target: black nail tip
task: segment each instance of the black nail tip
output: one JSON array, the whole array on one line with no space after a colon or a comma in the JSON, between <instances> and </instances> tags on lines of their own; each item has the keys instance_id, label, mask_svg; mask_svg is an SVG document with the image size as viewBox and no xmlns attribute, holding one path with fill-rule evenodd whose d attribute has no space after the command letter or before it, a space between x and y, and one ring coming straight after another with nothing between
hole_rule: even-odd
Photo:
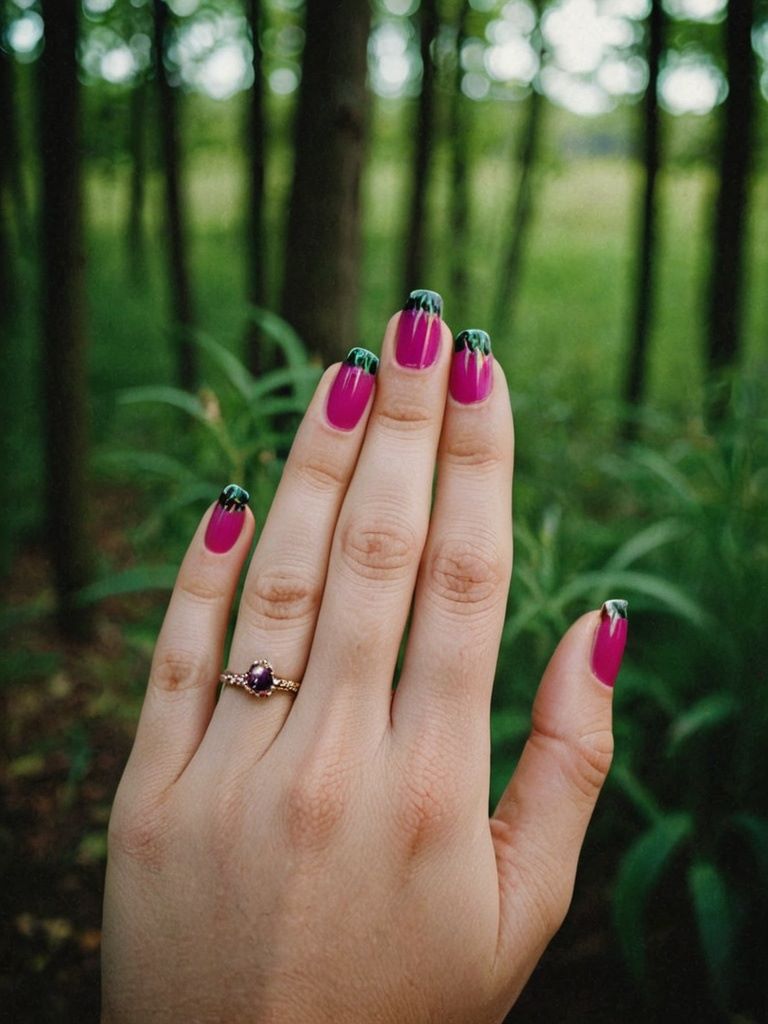
<instances>
[{"instance_id":1,"label":"black nail tip","mask_svg":"<svg viewBox=\"0 0 768 1024\"><path fill-rule=\"evenodd\" d=\"M469 329L462 331L456 335L454 342L454 351L458 352L468 349L471 351L481 353L486 356L491 355L491 339L487 332L479 329Z\"/></svg>"},{"instance_id":2,"label":"black nail tip","mask_svg":"<svg viewBox=\"0 0 768 1024\"><path fill-rule=\"evenodd\" d=\"M245 489L235 484L228 484L222 491L218 500L219 505L227 511L232 512L243 512L250 499L250 495Z\"/></svg>"},{"instance_id":3,"label":"black nail tip","mask_svg":"<svg viewBox=\"0 0 768 1024\"><path fill-rule=\"evenodd\" d=\"M379 358L369 350L361 347L354 347L350 351L344 361L346 365L357 367L374 376L377 372L379 365Z\"/></svg>"},{"instance_id":4,"label":"black nail tip","mask_svg":"<svg viewBox=\"0 0 768 1024\"><path fill-rule=\"evenodd\" d=\"M404 310L417 310L436 315L441 318L443 307L443 300L439 293L430 290L422 289L418 289L411 292L404 306Z\"/></svg>"},{"instance_id":5,"label":"black nail tip","mask_svg":"<svg viewBox=\"0 0 768 1024\"><path fill-rule=\"evenodd\" d=\"M620 599L609 599L603 603L601 610L604 616L608 617L613 621L620 619L628 619L628 601Z\"/></svg>"}]
</instances>

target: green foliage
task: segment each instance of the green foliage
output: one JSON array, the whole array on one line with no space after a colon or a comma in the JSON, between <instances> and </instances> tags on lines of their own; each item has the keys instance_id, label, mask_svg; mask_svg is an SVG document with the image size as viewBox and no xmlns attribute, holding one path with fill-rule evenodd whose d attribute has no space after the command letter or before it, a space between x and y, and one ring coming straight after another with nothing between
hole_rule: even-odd
<instances>
[{"instance_id":1,"label":"green foliage","mask_svg":"<svg viewBox=\"0 0 768 1024\"><path fill-rule=\"evenodd\" d=\"M228 482L238 482L251 492L251 502L258 524L264 521L300 416L306 409L322 369L311 363L298 336L286 322L268 311L251 308L249 318L274 345L286 364L255 379L233 352L206 333L194 337L207 358L206 375L208 383L195 395L170 386L140 386L123 391L119 402L126 407L153 405L166 412L162 422L169 450L161 452L127 448L107 448L96 458L96 468L102 473L152 489L152 511L135 538L140 543L154 537L177 535L180 550L193 529L191 512L198 516L202 502L211 502ZM119 573L107 572L79 595L82 603L91 603L107 597L173 587L177 562L167 564L134 566Z\"/></svg>"}]
</instances>

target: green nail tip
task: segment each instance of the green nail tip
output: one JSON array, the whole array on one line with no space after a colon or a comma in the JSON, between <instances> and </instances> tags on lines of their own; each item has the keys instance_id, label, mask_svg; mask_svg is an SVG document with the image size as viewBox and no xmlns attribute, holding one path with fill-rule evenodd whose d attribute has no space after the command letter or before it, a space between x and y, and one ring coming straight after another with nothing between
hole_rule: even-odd
<instances>
[{"instance_id":1,"label":"green nail tip","mask_svg":"<svg viewBox=\"0 0 768 1024\"><path fill-rule=\"evenodd\" d=\"M457 353L467 349L473 352L481 353L486 356L491 355L491 340L489 335L485 331L478 329L462 330L455 338L454 345L454 349Z\"/></svg>"},{"instance_id":2,"label":"green nail tip","mask_svg":"<svg viewBox=\"0 0 768 1024\"><path fill-rule=\"evenodd\" d=\"M361 347L356 347L351 349L344 361L346 365L357 367L374 376L379 368L379 359L373 352Z\"/></svg>"},{"instance_id":3,"label":"green nail tip","mask_svg":"<svg viewBox=\"0 0 768 1024\"><path fill-rule=\"evenodd\" d=\"M620 599L610 599L605 601L602 607L603 614L609 617L612 623L619 619L628 619L628 601Z\"/></svg>"},{"instance_id":4,"label":"green nail tip","mask_svg":"<svg viewBox=\"0 0 768 1024\"><path fill-rule=\"evenodd\" d=\"M228 484L222 491L218 499L219 505L227 511L231 511L242 512L248 503L250 498L249 493L243 488L235 484Z\"/></svg>"},{"instance_id":5,"label":"green nail tip","mask_svg":"<svg viewBox=\"0 0 768 1024\"><path fill-rule=\"evenodd\" d=\"M430 290L422 289L418 289L411 292L404 306L404 310L417 310L442 317L443 300L439 293Z\"/></svg>"}]
</instances>

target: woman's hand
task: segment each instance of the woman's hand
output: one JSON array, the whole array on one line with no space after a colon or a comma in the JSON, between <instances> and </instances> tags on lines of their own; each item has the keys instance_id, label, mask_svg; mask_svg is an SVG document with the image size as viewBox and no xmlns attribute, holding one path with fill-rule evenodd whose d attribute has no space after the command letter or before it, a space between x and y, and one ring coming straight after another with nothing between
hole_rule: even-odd
<instances>
[{"instance_id":1,"label":"woman's hand","mask_svg":"<svg viewBox=\"0 0 768 1024\"><path fill-rule=\"evenodd\" d=\"M236 673L267 657L280 677L302 681L297 696L276 690L266 700L229 685L216 702L227 624L238 577L250 550L255 525L249 509L215 507L207 512L185 557L157 645L135 745L118 792L111 821L104 924L104 1022L267 1022L271 1024L474 1023L502 1021L567 910L582 838L611 759L611 695L627 628L619 602L581 618L560 642L533 704L532 731L516 772L489 822L489 707L511 571L512 422L506 381L483 332L463 332L456 352L434 293L418 292L386 329L380 369L362 350L325 373L299 431L248 571L228 665ZM412 617L398 689L392 690L397 655L411 607Z\"/></svg>"}]
</instances>

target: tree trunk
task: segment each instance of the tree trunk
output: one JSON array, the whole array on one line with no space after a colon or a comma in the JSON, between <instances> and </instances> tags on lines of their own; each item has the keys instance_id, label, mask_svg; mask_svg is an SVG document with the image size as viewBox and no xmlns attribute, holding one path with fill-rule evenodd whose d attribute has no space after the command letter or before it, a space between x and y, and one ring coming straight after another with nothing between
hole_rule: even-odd
<instances>
[{"instance_id":1,"label":"tree trunk","mask_svg":"<svg viewBox=\"0 0 768 1024\"><path fill-rule=\"evenodd\" d=\"M13 91L11 57L2 47L2 35L0 35L0 139L4 141L0 145L0 330L4 337L15 308L16 291L10 232L11 185L13 173L12 164L15 154L15 147L12 142L15 137L15 120L13 114ZM0 29L5 28L0 21Z\"/></svg>"},{"instance_id":2,"label":"tree trunk","mask_svg":"<svg viewBox=\"0 0 768 1024\"><path fill-rule=\"evenodd\" d=\"M421 89L416 113L414 137L413 162L411 178L412 184L405 262L405 278L403 286L403 296L407 296L413 289L425 287L425 277L427 218L426 206L435 134L435 65L432 55L432 47L439 30L439 18L436 0L422 0L417 11L422 69Z\"/></svg>"},{"instance_id":3,"label":"tree trunk","mask_svg":"<svg viewBox=\"0 0 768 1024\"><path fill-rule=\"evenodd\" d=\"M187 258L186 224L184 219L179 116L176 90L169 80L166 67L166 51L170 27L167 0L153 0L155 72L156 78L161 139L161 155L165 184L167 255L176 351L177 382L180 387L189 390L196 388L198 376L197 354L191 334L194 326L193 304Z\"/></svg>"},{"instance_id":4,"label":"tree trunk","mask_svg":"<svg viewBox=\"0 0 768 1024\"><path fill-rule=\"evenodd\" d=\"M247 101L246 118L246 131L249 179L246 249L247 259L247 297L250 304L260 307L267 306L265 193L266 141L266 119L261 41L263 30L264 13L262 0L247 0L247 15L251 31L253 82ZM257 376L270 367L269 353L265 351L266 338L254 323L250 323L246 338L246 359L249 370Z\"/></svg>"},{"instance_id":5,"label":"tree trunk","mask_svg":"<svg viewBox=\"0 0 768 1024\"><path fill-rule=\"evenodd\" d=\"M68 637L82 637L88 634L89 617L74 597L90 578L90 543L86 525L89 500L87 475L88 417L86 362L86 311L81 172L80 105L77 58L79 0L42 0L46 44L40 62L40 104L42 327L42 356L47 528L47 544L54 571L60 627Z\"/></svg>"},{"instance_id":6,"label":"tree trunk","mask_svg":"<svg viewBox=\"0 0 768 1024\"><path fill-rule=\"evenodd\" d=\"M635 312L624 386L624 395L629 414L624 422L624 438L631 441L637 434L638 421L634 413L642 402L645 392L648 345L653 317L655 286L654 263L657 229L657 179L661 159L660 114L658 99L658 78L665 37L665 18L662 0L653 0L648 20L648 37L647 54L649 74L643 109L642 142L645 183L639 228L639 244L635 283Z\"/></svg>"},{"instance_id":7,"label":"tree trunk","mask_svg":"<svg viewBox=\"0 0 768 1024\"><path fill-rule=\"evenodd\" d=\"M358 342L357 327L361 257L361 184L369 108L366 80L370 8L368 0L306 0L306 39L295 129L295 161L288 222L281 311L311 349L328 362L337 359Z\"/></svg>"},{"instance_id":8,"label":"tree trunk","mask_svg":"<svg viewBox=\"0 0 768 1024\"><path fill-rule=\"evenodd\" d=\"M138 282L143 276L145 255L143 217L146 189L146 135L145 126L147 111L147 83L143 77L133 88L129 103L129 150L131 159L128 212L126 234L128 263L131 277Z\"/></svg>"},{"instance_id":9,"label":"tree trunk","mask_svg":"<svg viewBox=\"0 0 768 1024\"><path fill-rule=\"evenodd\" d=\"M469 244L470 198L470 175L469 164L471 119L467 107L467 99L462 92L463 69L461 65L461 53L467 34L467 23L471 7L469 0L462 0L457 22L455 58L456 62L454 86L451 99L450 126L451 150L451 193L449 214L451 235L449 247L450 259L451 304L458 321L464 322L468 295L467 255Z\"/></svg>"},{"instance_id":10,"label":"tree trunk","mask_svg":"<svg viewBox=\"0 0 768 1024\"><path fill-rule=\"evenodd\" d=\"M506 248L503 253L496 302L491 320L495 333L508 335L512 330L520 289L522 263L534 206L534 174L543 120L544 98L533 82L531 88L523 134L517 189Z\"/></svg>"},{"instance_id":11,"label":"tree trunk","mask_svg":"<svg viewBox=\"0 0 768 1024\"><path fill-rule=\"evenodd\" d=\"M722 419L729 401L728 387L717 380L725 369L735 368L741 348L743 324L744 265L750 167L754 141L754 127L756 108L756 71L751 35L754 18L754 0L741 0L728 4L725 25L725 46L729 91L721 116L721 135L719 157L719 181L714 213L714 230L709 285L707 292L707 324L706 355L711 384L718 389L712 394L709 411L714 421Z\"/></svg>"}]
</instances>

